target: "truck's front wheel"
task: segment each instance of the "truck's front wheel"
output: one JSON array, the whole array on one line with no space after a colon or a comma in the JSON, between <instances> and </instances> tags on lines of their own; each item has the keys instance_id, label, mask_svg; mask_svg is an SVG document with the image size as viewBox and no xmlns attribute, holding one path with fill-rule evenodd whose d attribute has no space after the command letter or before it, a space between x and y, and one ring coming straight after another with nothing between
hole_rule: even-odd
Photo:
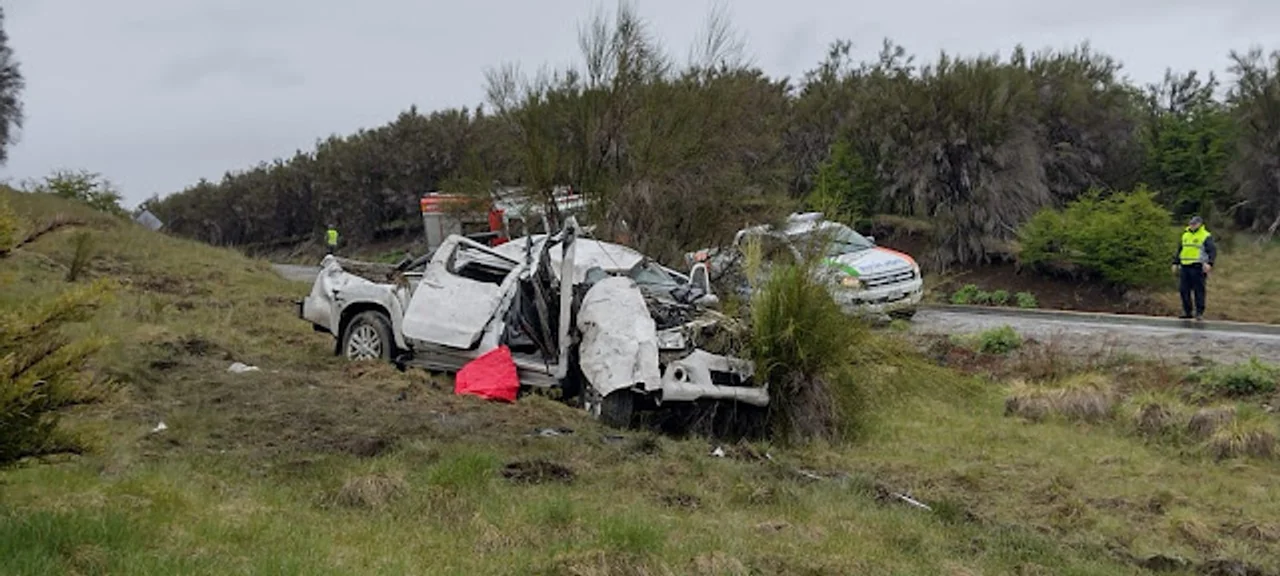
<instances>
[{"instance_id":1,"label":"truck's front wheel","mask_svg":"<svg viewBox=\"0 0 1280 576\"><path fill-rule=\"evenodd\" d=\"M346 324L341 341L341 353L349 360L375 360L390 361L394 344L391 332L391 322L385 314L377 311L366 311L355 316Z\"/></svg>"},{"instance_id":2,"label":"truck's front wheel","mask_svg":"<svg viewBox=\"0 0 1280 576\"><path fill-rule=\"evenodd\" d=\"M608 426L621 429L629 429L633 422L635 411L635 393L628 389L616 390L606 396L602 397L596 389L588 383L584 387L584 407L591 416Z\"/></svg>"}]
</instances>

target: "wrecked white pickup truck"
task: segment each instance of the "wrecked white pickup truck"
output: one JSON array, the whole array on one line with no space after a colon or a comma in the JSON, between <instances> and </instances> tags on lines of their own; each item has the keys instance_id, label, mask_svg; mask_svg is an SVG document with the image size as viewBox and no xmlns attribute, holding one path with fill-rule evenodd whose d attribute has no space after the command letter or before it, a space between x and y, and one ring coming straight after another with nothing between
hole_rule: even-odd
<instances>
[{"instance_id":1,"label":"wrecked white pickup truck","mask_svg":"<svg viewBox=\"0 0 1280 576\"><path fill-rule=\"evenodd\" d=\"M577 223L572 218L558 235L514 240L499 251L457 235L449 236L433 254L393 267L326 258L309 295L299 303L299 316L336 338L336 352L353 360L380 360L452 373L483 354L505 344L511 351L522 386L563 389L566 398L580 397L589 412L609 425L628 426L636 410L665 403L723 399L763 408L770 401L765 387L755 384L753 363L730 355L739 345L730 319L707 308L707 294L686 278L668 274L669 286L650 275L657 270L668 272L642 257L629 267L601 266L601 256L613 262L618 251L601 252L602 242L580 238ZM585 265L574 261L580 245L584 245Z\"/></svg>"}]
</instances>

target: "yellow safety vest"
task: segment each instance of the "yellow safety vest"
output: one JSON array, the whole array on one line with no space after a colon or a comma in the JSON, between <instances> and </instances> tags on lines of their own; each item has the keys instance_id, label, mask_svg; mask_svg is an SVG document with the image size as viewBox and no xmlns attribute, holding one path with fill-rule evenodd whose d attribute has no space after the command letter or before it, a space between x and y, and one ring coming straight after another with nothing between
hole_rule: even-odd
<instances>
[{"instance_id":1,"label":"yellow safety vest","mask_svg":"<svg viewBox=\"0 0 1280 576\"><path fill-rule=\"evenodd\" d=\"M1193 232L1189 229L1184 230L1181 240L1181 247L1179 258L1182 265L1190 265L1201 262L1204 255L1203 247L1205 242L1210 236L1207 228L1202 225L1199 229Z\"/></svg>"},{"instance_id":2,"label":"yellow safety vest","mask_svg":"<svg viewBox=\"0 0 1280 576\"><path fill-rule=\"evenodd\" d=\"M328 245L332 246L336 246L338 242L338 232L334 229L329 229L327 232L327 241Z\"/></svg>"}]
</instances>

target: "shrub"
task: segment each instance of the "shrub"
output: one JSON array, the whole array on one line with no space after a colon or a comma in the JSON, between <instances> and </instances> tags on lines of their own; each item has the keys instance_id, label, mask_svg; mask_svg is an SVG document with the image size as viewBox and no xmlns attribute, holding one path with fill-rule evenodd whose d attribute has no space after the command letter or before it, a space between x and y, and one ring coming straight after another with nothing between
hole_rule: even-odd
<instances>
[{"instance_id":1,"label":"shrub","mask_svg":"<svg viewBox=\"0 0 1280 576\"><path fill-rule=\"evenodd\" d=\"M1235 398L1240 398L1271 394L1277 390L1277 380L1280 380L1280 368L1261 362L1255 357L1245 363L1227 366L1216 367L1194 377L1212 394Z\"/></svg>"},{"instance_id":2,"label":"shrub","mask_svg":"<svg viewBox=\"0 0 1280 576\"><path fill-rule=\"evenodd\" d=\"M1172 214L1155 202L1153 193L1143 187L1128 193L1118 193L1105 197L1097 190L1091 191L1061 210L1045 209L1028 221L1019 231L1021 250L1019 256L1022 263L1043 271L1056 271L1095 276L1117 286L1134 287L1154 284L1167 277L1167 264L1175 238L1170 233Z\"/></svg>"},{"instance_id":3,"label":"shrub","mask_svg":"<svg viewBox=\"0 0 1280 576\"><path fill-rule=\"evenodd\" d=\"M987 354L1006 354L1021 347L1022 340L1019 334L1011 327L1006 325L998 328L988 330L981 333L978 338L978 351Z\"/></svg>"},{"instance_id":4,"label":"shrub","mask_svg":"<svg viewBox=\"0 0 1280 576\"><path fill-rule=\"evenodd\" d=\"M990 293L989 300L989 304L996 306L1004 306L1008 304L1010 300L1010 295L1008 291L1001 289Z\"/></svg>"},{"instance_id":5,"label":"shrub","mask_svg":"<svg viewBox=\"0 0 1280 576\"><path fill-rule=\"evenodd\" d=\"M104 283L96 283L74 289L18 312L0 313L0 465L27 456L76 449L75 442L57 431L57 413L59 409L93 399L92 392L82 370L90 355L100 348L102 342L95 340L70 341L61 332L63 325L85 320L102 302L108 291Z\"/></svg>"},{"instance_id":6,"label":"shrub","mask_svg":"<svg viewBox=\"0 0 1280 576\"><path fill-rule=\"evenodd\" d=\"M1014 297L1017 308L1028 309L1033 309L1038 307L1038 302L1034 294L1027 292L1019 292Z\"/></svg>"},{"instance_id":7,"label":"shrub","mask_svg":"<svg viewBox=\"0 0 1280 576\"><path fill-rule=\"evenodd\" d=\"M17 217L4 199L0 197L0 258L8 253L19 241L19 223Z\"/></svg>"},{"instance_id":8,"label":"shrub","mask_svg":"<svg viewBox=\"0 0 1280 576\"><path fill-rule=\"evenodd\" d=\"M967 305L974 304L981 293L980 289L975 284L967 284L955 292L951 298L951 303L958 305Z\"/></svg>"}]
</instances>

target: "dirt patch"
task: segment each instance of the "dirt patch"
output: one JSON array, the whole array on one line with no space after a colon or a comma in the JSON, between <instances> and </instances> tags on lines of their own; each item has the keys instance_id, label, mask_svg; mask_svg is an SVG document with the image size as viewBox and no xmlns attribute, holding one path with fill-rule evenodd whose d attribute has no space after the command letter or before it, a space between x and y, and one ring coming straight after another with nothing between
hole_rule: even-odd
<instances>
[{"instance_id":1,"label":"dirt patch","mask_svg":"<svg viewBox=\"0 0 1280 576\"><path fill-rule=\"evenodd\" d=\"M575 473L568 467L555 463L543 460L509 462L502 470L503 477L519 484L541 484L553 482L558 482L567 484L572 483L575 478Z\"/></svg>"},{"instance_id":2,"label":"dirt patch","mask_svg":"<svg viewBox=\"0 0 1280 576\"><path fill-rule=\"evenodd\" d=\"M1026 269L1019 270L1012 264L992 264L983 266L952 270L945 274L946 279L938 283L935 288L941 300L945 300L955 291L966 284L973 284L983 291L1004 290L1011 294L1028 292L1035 295L1039 308L1064 310L1159 315L1169 315L1177 312L1160 301L1146 294L1132 291L1127 293L1110 287L1100 282L1063 279L1045 276Z\"/></svg>"},{"instance_id":3,"label":"dirt patch","mask_svg":"<svg viewBox=\"0 0 1280 576\"><path fill-rule=\"evenodd\" d=\"M145 291L184 297L207 296L211 294L210 290L190 280L166 275L150 275L134 281L134 286ZM203 278L201 282L209 280Z\"/></svg>"},{"instance_id":4,"label":"dirt patch","mask_svg":"<svg viewBox=\"0 0 1280 576\"><path fill-rule=\"evenodd\" d=\"M695 510L701 507L701 500L696 496L686 493L676 492L662 495L658 500L667 507L678 508L688 510Z\"/></svg>"},{"instance_id":5,"label":"dirt patch","mask_svg":"<svg viewBox=\"0 0 1280 576\"><path fill-rule=\"evenodd\" d=\"M390 451L395 445L395 439L379 436L361 437L353 439L347 444L346 451L355 456L362 458L371 458L376 457Z\"/></svg>"}]
</instances>

